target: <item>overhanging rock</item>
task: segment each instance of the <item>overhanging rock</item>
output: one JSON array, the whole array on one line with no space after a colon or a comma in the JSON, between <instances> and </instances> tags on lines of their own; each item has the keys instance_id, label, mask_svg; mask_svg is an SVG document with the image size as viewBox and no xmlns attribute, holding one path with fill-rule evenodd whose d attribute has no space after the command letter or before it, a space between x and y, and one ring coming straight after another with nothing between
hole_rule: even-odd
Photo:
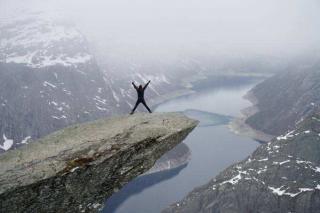
<instances>
[{"instance_id":1,"label":"overhanging rock","mask_svg":"<svg viewBox=\"0 0 320 213\"><path fill-rule=\"evenodd\" d=\"M183 140L199 122L178 113L154 113L152 114L137 114L129 116L116 117L73 126L63 129L18 149L0 155L0 206L2 212L94 212L100 209L104 200L132 179L146 171L153 166L156 160Z\"/></svg>"}]
</instances>

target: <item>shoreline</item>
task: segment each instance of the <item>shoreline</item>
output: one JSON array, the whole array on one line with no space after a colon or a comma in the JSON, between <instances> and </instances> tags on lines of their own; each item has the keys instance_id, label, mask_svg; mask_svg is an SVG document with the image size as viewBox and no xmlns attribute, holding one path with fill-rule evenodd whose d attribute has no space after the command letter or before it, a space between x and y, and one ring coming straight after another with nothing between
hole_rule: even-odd
<instances>
[{"instance_id":1,"label":"shoreline","mask_svg":"<svg viewBox=\"0 0 320 213\"><path fill-rule=\"evenodd\" d=\"M180 89L174 90L170 92L164 94L154 98L150 100L150 106L154 108L155 108L159 105L169 101L173 99L178 98L184 96L190 95L195 93L196 91L193 90L193 86L192 83L195 82L203 80L208 78L207 76L199 75L196 74L185 78L180 81L182 82L181 86L184 86Z\"/></svg>"},{"instance_id":2,"label":"shoreline","mask_svg":"<svg viewBox=\"0 0 320 213\"><path fill-rule=\"evenodd\" d=\"M248 118L258 112L260 110L256 106L258 101L252 92L248 91L243 97L245 99L249 101L252 105L241 110L241 116L233 119L229 124L228 127L233 133L243 136L248 137L260 142L264 143L268 142L276 136L268 134L256 129L245 122ZM202 80L204 78L197 78L193 76L192 78L188 80L184 79L184 83L188 83L189 87L182 89L176 90L156 98L152 99L150 105L154 108L161 104L171 100L177 98L193 94L197 91L192 90L192 86L191 83L198 80Z\"/></svg>"},{"instance_id":3,"label":"shoreline","mask_svg":"<svg viewBox=\"0 0 320 213\"><path fill-rule=\"evenodd\" d=\"M203 75L192 75L194 76L187 77L183 79L182 80L182 84L184 88L177 89L154 98L150 98L150 106L154 108L161 104L162 104L171 100L177 98L190 95L196 93L196 92L192 83L198 82L212 77L212 75L205 76ZM229 76L248 77L267 77L271 76L266 74L246 73L229 73L227 74L220 74L220 76Z\"/></svg>"},{"instance_id":4,"label":"shoreline","mask_svg":"<svg viewBox=\"0 0 320 213\"><path fill-rule=\"evenodd\" d=\"M170 92L160 96L153 99L150 99L150 107L155 108L159 105L171 100L177 98L184 96L190 95L195 93L195 91L190 89L179 89L181 90L176 90L172 92Z\"/></svg>"},{"instance_id":5,"label":"shoreline","mask_svg":"<svg viewBox=\"0 0 320 213\"><path fill-rule=\"evenodd\" d=\"M229 127L230 130L234 133L238 135L249 137L253 139L263 143L268 142L276 136L267 134L259 130L254 129L252 126L248 125L245 121L251 116L258 112L259 110L256 106L258 102L258 101L254 95L250 90L246 95L243 96L243 98L249 101L252 105L248 107L241 110L241 116L237 118L230 122Z\"/></svg>"}]
</instances>

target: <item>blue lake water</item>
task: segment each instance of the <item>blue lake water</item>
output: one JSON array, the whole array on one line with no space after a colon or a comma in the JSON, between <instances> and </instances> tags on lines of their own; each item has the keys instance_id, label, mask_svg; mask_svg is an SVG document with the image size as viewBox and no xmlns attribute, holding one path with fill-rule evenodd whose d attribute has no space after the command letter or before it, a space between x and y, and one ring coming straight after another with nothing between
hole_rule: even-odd
<instances>
[{"instance_id":1,"label":"blue lake water","mask_svg":"<svg viewBox=\"0 0 320 213\"><path fill-rule=\"evenodd\" d=\"M188 164L170 171L145 177L138 177L110 198L109 198L103 211L105 213L158 213L169 205L176 201L180 200L196 187L206 183L220 172L230 165L245 158L260 144L249 138L232 133L225 122L218 125L199 125L184 141L188 146L191 151L191 159ZM240 116L240 110L249 106L251 103L241 97L256 84L251 82L240 85L220 88L212 88L200 89L194 94L177 98L164 103L158 106L155 111L163 112L168 111L183 111L191 109L197 111L192 116L198 117L202 119L211 113L223 115L227 118ZM210 124L210 120L206 120L207 124Z\"/></svg>"}]
</instances>

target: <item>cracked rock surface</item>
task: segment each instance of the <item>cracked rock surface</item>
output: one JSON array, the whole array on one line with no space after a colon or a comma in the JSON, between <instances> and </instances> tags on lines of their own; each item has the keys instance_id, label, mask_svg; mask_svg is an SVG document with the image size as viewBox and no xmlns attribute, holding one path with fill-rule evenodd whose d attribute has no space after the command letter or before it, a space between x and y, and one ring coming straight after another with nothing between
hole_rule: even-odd
<instances>
[{"instance_id":1,"label":"cracked rock surface","mask_svg":"<svg viewBox=\"0 0 320 213\"><path fill-rule=\"evenodd\" d=\"M143 173L153 166L156 160L183 140L199 122L178 113L157 113L149 114L139 113L139 114L110 118L73 126L63 129L18 149L0 155L0 206L1 212L95 212L102 208L102 204L106 198L110 196L133 178Z\"/></svg>"}]
</instances>

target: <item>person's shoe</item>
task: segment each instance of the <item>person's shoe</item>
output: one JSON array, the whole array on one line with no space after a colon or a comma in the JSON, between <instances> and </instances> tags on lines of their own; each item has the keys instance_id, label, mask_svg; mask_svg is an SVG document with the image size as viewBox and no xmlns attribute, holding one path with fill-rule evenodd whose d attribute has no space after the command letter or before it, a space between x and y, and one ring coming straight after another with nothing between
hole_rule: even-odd
<instances>
[{"instance_id":1,"label":"person's shoe","mask_svg":"<svg viewBox=\"0 0 320 213\"><path fill-rule=\"evenodd\" d=\"M130 115L133 115L135 113L131 112Z\"/></svg>"}]
</instances>

